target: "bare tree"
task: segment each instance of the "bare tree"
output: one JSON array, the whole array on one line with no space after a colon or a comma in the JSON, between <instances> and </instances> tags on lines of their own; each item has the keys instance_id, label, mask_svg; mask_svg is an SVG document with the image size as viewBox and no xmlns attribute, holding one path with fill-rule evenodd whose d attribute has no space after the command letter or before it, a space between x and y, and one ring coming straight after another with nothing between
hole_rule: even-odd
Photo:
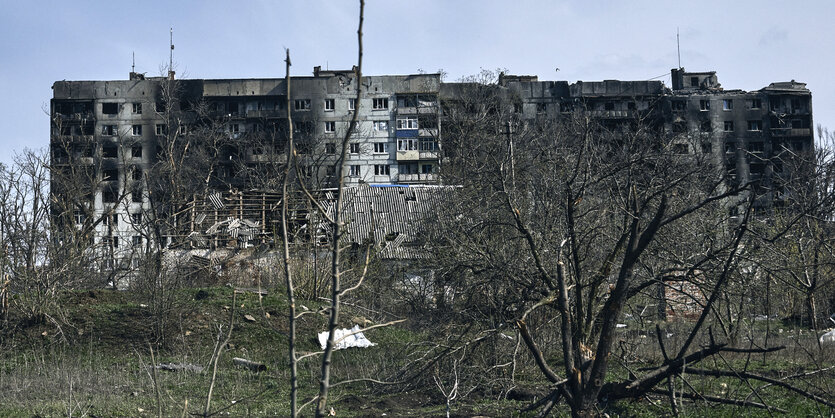
<instances>
[{"instance_id":1,"label":"bare tree","mask_svg":"<svg viewBox=\"0 0 835 418\"><path fill-rule=\"evenodd\" d=\"M356 126L362 92L362 59L363 55L362 32L365 2L360 0L359 22L357 31L358 51L357 66L355 67L356 91L356 108L341 143L341 152L336 165L338 169L338 184L336 194L335 209L332 216L329 220L332 230L331 247L331 303L329 315L328 330L329 334L322 359L320 386L315 416L320 417L327 416L328 412L326 410L329 390L331 385L330 379L332 355L334 349L335 331L338 325L340 309L340 299L344 292L341 286L342 267L341 263L342 251L341 244L344 225L344 220L341 208L343 203L345 186L344 173L347 163L347 157L349 141Z\"/></svg>"},{"instance_id":2,"label":"bare tree","mask_svg":"<svg viewBox=\"0 0 835 418\"><path fill-rule=\"evenodd\" d=\"M736 185L724 178L710 154L696 153L681 155L673 145L683 139L668 135L653 114L601 125L581 109L560 120L521 120L509 110L513 97L502 97L494 86L475 82L461 84L457 103L447 103L444 129L449 160L445 173L465 188L438 238L438 256L449 258L448 268L467 280L466 310L480 310L492 317L487 326L514 323L541 373L556 387L550 395L534 406L547 412L560 398L567 402L575 416L594 416L599 401L639 397L656 390L658 384L681 374L686 366L725 351L768 352L778 348L736 349L705 334L740 263L742 251L751 251L749 231L751 201L742 193L749 185ZM658 336L664 362L620 381L607 382L625 306L633 300L645 304L659 295L654 289L678 282L691 282L703 297L690 325L682 342L675 347ZM540 347L533 316L557 319L562 373L553 369ZM742 217L730 216L729 206L743 205ZM735 403L732 398L717 401Z\"/></svg>"}]
</instances>

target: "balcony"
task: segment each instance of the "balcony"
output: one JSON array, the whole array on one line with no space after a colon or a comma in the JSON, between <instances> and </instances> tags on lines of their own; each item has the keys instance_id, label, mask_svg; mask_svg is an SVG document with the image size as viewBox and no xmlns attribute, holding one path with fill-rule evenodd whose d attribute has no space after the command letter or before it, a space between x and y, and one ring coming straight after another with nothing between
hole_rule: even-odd
<instances>
[{"instance_id":1,"label":"balcony","mask_svg":"<svg viewBox=\"0 0 835 418\"><path fill-rule=\"evenodd\" d=\"M639 115L637 110L593 110L589 112L591 116L596 118L613 119L618 119L635 118Z\"/></svg>"},{"instance_id":2,"label":"balcony","mask_svg":"<svg viewBox=\"0 0 835 418\"><path fill-rule=\"evenodd\" d=\"M396 153L396 161L416 161L420 160L420 151L416 150L399 151L399 149Z\"/></svg>"},{"instance_id":3,"label":"balcony","mask_svg":"<svg viewBox=\"0 0 835 418\"><path fill-rule=\"evenodd\" d=\"M419 159L422 160L438 160L439 156L439 154L437 150L432 150L434 151L419 151Z\"/></svg>"},{"instance_id":4,"label":"balcony","mask_svg":"<svg viewBox=\"0 0 835 418\"><path fill-rule=\"evenodd\" d=\"M798 129L788 128L771 128L770 131L772 136L787 137L811 136L811 129L807 128Z\"/></svg>"},{"instance_id":5,"label":"balcony","mask_svg":"<svg viewBox=\"0 0 835 418\"><path fill-rule=\"evenodd\" d=\"M91 135L52 135L52 143L88 143L93 142L95 136Z\"/></svg>"},{"instance_id":6,"label":"balcony","mask_svg":"<svg viewBox=\"0 0 835 418\"><path fill-rule=\"evenodd\" d=\"M797 107L793 108L785 106L776 106L770 108L771 114L776 115L804 115L809 114L808 108L802 107Z\"/></svg>"},{"instance_id":7,"label":"balcony","mask_svg":"<svg viewBox=\"0 0 835 418\"><path fill-rule=\"evenodd\" d=\"M64 114L60 113L56 113L56 117L60 118L62 120L67 120L71 121L80 120L90 119L94 117L93 112L80 112L78 113Z\"/></svg>"},{"instance_id":8,"label":"balcony","mask_svg":"<svg viewBox=\"0 0 835 418\"><path fill-rule=\"evenodd\" d=\"M438 106L422 106L418 107L410 106L406 106L404 107L397 107L396 112L399 115L407 115L430 114L438 114Z\"/></svg>"},{"instance_id":9,"label":"balcony","mask_svg":"<svg viewBox=\"0 0 835 418\"><path fill-rule=\"evenodd\" d=\"M286 110L246 110L246 118L281 118L287 116Z\"/></svg>"},{"instance_id":10,"label":"balcony","mask_svg":"<svg viewBox=\"0 0 835 418\"><path fill-rule=\"evenodd\" d=\"M428 174L398 174L398 182L405 183L419 183L436 182L438 179L438 175L433 173Z\"/></svg>"}]
</instances>

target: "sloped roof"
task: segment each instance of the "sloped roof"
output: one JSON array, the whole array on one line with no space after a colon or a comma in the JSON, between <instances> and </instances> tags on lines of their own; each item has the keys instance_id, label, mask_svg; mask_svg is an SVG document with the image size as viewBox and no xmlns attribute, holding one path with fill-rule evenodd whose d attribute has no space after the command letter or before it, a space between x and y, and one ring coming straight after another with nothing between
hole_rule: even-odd
<instances>
[{"instance_id":1,"label":"sloped roof","mask_svg":"<svg viewBox=\"0 0 835 418\"><path fill-rule=\"evenodd\" d=\"M417 259L426 257L422 236L427 230L438 223L439 209L447 202L458 187L454 186L374 186L363 185L346 189L343 210L347 220L347 238L350 242L359 243L367 242L372 238L379 251L380 257L384 259Z\"/></svg>"}]
</instances>

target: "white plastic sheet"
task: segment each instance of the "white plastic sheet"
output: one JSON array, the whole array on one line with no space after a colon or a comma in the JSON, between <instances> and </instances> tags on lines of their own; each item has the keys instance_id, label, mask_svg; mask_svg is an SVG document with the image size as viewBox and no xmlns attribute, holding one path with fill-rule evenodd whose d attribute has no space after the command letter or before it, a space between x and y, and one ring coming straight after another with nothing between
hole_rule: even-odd
<instances>
[{"instance_id":1,"label":"white plastic sheet","mask_svg":"<svg viewBox=\"0 0 835 418\"><path fill-rule=\"evenodd\" d=\"M357 347L361 348L375 346L376 344L369 341L360 330L359 324L349 330L344 328L334 330L334 339L335 345L334 347L336 350L353 347ZM318 339L323 350L325 349L329 335L327 331L318 334Z\"/></svg>"},{"instance_id":2,"label":"white plastic sheet","mask_svg":"<svg viewBox=\"0 0 835 418\"><path fill-rule=\"evenodd\" d=\"M835 329L834 329L824 334L820 337L820 342L823 344L835 344Z\"/></svg>"}]
</instances>

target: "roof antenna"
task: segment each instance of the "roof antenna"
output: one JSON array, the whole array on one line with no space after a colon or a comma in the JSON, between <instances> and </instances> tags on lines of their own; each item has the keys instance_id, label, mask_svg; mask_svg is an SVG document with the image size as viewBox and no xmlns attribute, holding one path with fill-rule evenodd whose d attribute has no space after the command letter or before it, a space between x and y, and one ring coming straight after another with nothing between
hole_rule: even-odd
<instances>
[{"instance_id":1,"label":"roof antenna","mask_svg":"<svg viewBox=\"0 0 835 418\"><path fill-rule=\"evenodd\" d=\"M136 52L132 51L132 67L131 72L134 73L135 71L135 53Z\"/></svg>"},{"instance_id":2,"label":"roof antenna","mask_svg":"<svg viewBox=\"0 0 835 418\"><path fill-rule=\"evenodd\" d=\"M680 48L679 29L677 26L677 43L678 63L678 68L681 69L681 63Z\"/></svg>"},{"instance_id":3,"label":"roof antenna","mask_svg":"<svg viewBox=\"0 0 835 418\"><path fill-rule=\"evenodd\" d=\"M171 27L170 30L170 58L168 76L169 74L169 79L173 79L175 74L173 68L173 52L174 48L173 39L173 27Z\"/></svg>"}]
</instances>

